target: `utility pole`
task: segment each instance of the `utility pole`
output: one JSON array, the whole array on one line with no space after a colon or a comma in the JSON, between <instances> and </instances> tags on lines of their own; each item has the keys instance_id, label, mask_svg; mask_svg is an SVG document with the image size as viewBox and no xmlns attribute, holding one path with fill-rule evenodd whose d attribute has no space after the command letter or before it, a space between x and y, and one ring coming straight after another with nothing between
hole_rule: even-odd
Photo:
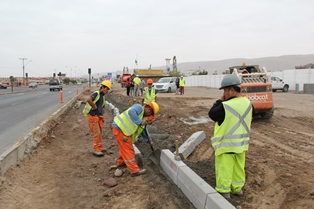
<instances>
[{"instance_id":1,"label":"utility pole","mask_svg":"<svg viewBox=\"0 0 314 209\"><path fill-rule=\"evenodd\" d=\"M24 60L27 60L27 58L18 58L23 61L23 86L25 86L25 77L24 74L25 76L25 71Z\"/></svg>"}]
</instances>

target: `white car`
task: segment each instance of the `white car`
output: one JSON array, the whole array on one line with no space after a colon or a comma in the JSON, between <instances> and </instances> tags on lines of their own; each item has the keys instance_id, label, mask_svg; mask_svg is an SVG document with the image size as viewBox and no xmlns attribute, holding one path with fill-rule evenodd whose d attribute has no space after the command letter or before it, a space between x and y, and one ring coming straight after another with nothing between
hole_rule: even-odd
<instances>
[{"instance_id":1,"label":"white car","mask_svg":"<svg viewBox=\"0 0 314 209\"><path fill-rule=\"evenodd\" d=\"M176 77L162 77L164 78L160 78L157 82L153 83L154 86L158 92L168 92L168 93L172 92L176 92Z\"/></svg>"},{"instance_id":2,"label":"white car","mask_svg":"<svg viewBox=\"0 0 314 209\"><path fill-rule=\"evenodd\" d=\"M283 80L278 77L271 77L272 85L272 91L275 92L278 90L282 90L283 92L287 92L289 89L289 85L284 82Z\"/></svg>"}]
</instances>

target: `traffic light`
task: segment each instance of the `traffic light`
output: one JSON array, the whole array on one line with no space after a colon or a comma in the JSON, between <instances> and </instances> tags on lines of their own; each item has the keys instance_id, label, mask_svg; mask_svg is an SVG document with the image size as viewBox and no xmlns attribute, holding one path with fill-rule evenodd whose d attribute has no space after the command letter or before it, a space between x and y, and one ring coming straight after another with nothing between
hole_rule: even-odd
<instances>
[{"instance_id":1,"label":"traffic light","mask_svg":"<svg viewBox=\"0 0 314 209\"><path fill-rule=\"evenodd\" d=\"M56 76L56 74L54 72L53 75L54 79Z\"/></svg>"},{"instance_id":2,"label":"traffic light","mask_svg":"<svg viewBox=\"0 0 314 209\"><path fill-rule=\"evenodd\" d=\"M28 73L26 73L26 78L28 78Z\"/></svg>"},{"instance_id":3,"label":"traffic light","mask_svg":"<svg viewBox=\"0 0 314 209\"><path fill-rule=\"evenodd\" d=\"M88 68L88 74L91 74L91 68Z\"/></svg>"},{"instance_id":4,"label":"traffic light","mask_svg":"<svg viewBox=\"0 0 314 209\"><path fill-rule=\"evenodd\" d=\"M61 72L60 73L59 71L58 76L61 76Z\"/></svg>"}]
</instances>

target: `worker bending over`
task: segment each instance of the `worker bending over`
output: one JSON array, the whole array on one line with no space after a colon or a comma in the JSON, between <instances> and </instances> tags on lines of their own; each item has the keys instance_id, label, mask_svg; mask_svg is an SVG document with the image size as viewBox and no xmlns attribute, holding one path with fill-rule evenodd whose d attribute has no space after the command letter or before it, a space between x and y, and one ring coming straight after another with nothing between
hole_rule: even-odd
<instances>
[{"instance_id":1,"label":"worker bending over","mask_svg":"<svg viewBox=\"0 0 314 209\"><path fill-rule=\"evenodd\" d=\"M112 132L119 146L119 150L117 162L117 166L121 166L126 165L128 169L132 176L144 175L147 171L146 169L140 169L136 163L135 158L135 152L133 147L133 143L135 142L137 137L142 133L144 128L147 123L146 117L150 117L151 115L155 115L159 112L159 107L157 103L153 102L150 102L142 106L139 104L135 104L125 111L118 116L114 117L114 121L112 124Z\"/></svg>"}]
</instances>

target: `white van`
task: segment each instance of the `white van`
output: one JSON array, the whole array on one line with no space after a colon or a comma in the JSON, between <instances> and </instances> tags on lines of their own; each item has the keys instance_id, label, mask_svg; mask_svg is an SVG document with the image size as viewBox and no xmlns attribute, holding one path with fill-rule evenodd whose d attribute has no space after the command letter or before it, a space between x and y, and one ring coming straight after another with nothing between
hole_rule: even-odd
<instances>
[{"instance_id":1,"label":"white van","mask_svg":"<svg viewBox=\"0 0 314 209\"><path fill-rule=\"evenodd\" d=\"M176 92L176 77L162 77L164 78L160 78L157 82L153 83L154 86L158 92L168 92L168 93L172 92Z\"/></svg>"}]
</instances>

